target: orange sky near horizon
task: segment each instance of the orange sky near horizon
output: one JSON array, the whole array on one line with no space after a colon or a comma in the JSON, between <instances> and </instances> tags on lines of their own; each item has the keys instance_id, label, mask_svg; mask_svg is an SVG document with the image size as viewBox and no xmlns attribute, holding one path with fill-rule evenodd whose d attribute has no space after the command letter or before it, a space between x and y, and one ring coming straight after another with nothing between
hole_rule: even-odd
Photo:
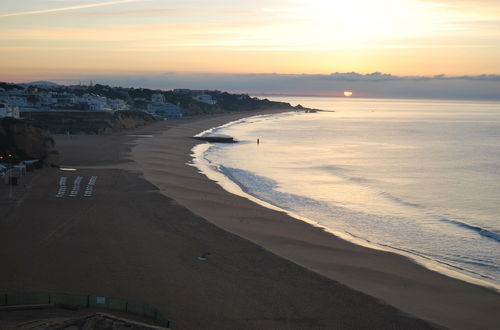
<instances>
[{"instance_id":1,"label":"orange sky near horizon","mask_svg":"<svg viewBox=\"0 0 500 330\"><path fill-rule=\"evenodd\" d=\"M385 72L397 75L459 75L500 74L500 2L488 0L353 0L349 1L325 0L255 0L251 4L241 1L228 2L219 0L208 3L198 0L182 1L134 0L99 1L95 0L30 0L20 1L4 0L0 5L0 81L24 81L55 78L81 74L117 74L170 72L263 73L289 73L322 74L334 72Z\"/></svg>"}]
</instances>

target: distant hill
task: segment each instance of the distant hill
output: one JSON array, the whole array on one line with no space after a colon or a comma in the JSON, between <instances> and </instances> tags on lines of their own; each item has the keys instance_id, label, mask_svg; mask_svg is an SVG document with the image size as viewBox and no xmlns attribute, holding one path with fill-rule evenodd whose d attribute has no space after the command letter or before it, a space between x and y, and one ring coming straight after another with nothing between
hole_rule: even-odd
<instances>
[{"instance_id":1,"label":"distant hill","mask_svg":"<svg viewBox=\"0 0 500 330\"><path fill-rule=\"evenodd\" d=\"M35 82L24 83L20 85L28 86L32 86L47 87L59 87L62 85L48 81L33 81Z\"/></svg>"}]
</instances>

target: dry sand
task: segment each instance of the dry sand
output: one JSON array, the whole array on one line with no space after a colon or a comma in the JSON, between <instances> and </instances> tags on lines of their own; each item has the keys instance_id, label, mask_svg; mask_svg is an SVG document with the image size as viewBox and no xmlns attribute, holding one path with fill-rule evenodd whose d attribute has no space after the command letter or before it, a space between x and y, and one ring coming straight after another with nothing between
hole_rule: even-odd
<instances>
[{"instance_id":1,"label":"dry sand","mask_svg":"<svg viewBox=\"0 0 500 330\"><path fill-rule=\"evenodd\" d=\"M57 137L64 166L78 168L72 173L49 168L30 174L14 192L18 200L14 204L4 200L9 190L3 185L0 189L0 292L30 292L43 291L103 295L140 300L158 306L171 321L174 329L431 329L431 324L408 315L412 314L436 324L458 329L495 329L499 322L500 295L496 292L439 275L398 256L353 245L282 213L264 208L248 200L228 193L187 164L192 146L198 142L188 137L205 129L245 116L241 113L164 122L136 130L133 134L153 134L140 140L128 135ZM84 176L84 183L92 176L98 177L92 196L55 198L60 176L67 176L70 183L77 176ZM197 257L206 251L211 253L206 261L200 261ZM127 159L128 151L134 145L133 160ZM407 313L405 314L379 300L386 302Z\"/></svg>"},{"instance_id":2,"label":"dry sand","mask_svg":"<svg viewBox=\"0 0 500 330\"><path fill-rule=\"evenodd\" d=\"M500 318L497 312L500 308L500 295L495 291L467 283L441 275L416 264L402 256L361 247L337 238L328 233L276 211L266 209L244 198L229 194L218 185L207 181L205 176L198 173L196 168L182 165L190 162L189 151L197 142L186 138L209 128L240 118L241 114L231 116L206 118L178 125L150 139L141 139L133 151L134 158L140 165L146 179L159 187L162 193L172 198L198 215L226 230L251 241L278 255L339 282L378 298L411 314L454 329L496 329L500 323Z\"/></svg>"}]
</instances>

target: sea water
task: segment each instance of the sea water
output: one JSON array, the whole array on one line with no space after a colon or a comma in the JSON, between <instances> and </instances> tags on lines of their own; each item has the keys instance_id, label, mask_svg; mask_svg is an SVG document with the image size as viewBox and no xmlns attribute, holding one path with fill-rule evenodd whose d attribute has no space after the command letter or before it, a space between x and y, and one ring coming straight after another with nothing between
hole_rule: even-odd
<instances>
[{"instance_id":1,"label":"sea water","mask_svg":"<svg viewBox=\"0 0 500 330\"><path fill-rule=\"evenodd\" d=\"M244 195L311 221L338 235L358 243L403 254L433 269L498 288L500 287L500 103L459 101L441 101L288 97L273 99L336 112L293 112L247 118L210 131L234 136L240 143L204 145L198 147L196 164L217 174L221 183L225 180L237 185Z\"/></svg>"}]
</instances>

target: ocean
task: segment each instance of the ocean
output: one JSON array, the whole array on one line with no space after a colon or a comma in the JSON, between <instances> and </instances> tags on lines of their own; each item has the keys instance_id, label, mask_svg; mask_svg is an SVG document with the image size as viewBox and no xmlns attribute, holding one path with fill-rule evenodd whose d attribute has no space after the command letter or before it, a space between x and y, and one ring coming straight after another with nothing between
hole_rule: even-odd
<instances>
[{"instance_id":1,"label":"ocean","mask_svg":"<svg viewBox=\"0 0 500 330\"><path fill-rule=\"evenodd\" d=\"M268 207L280 209L354 243L402 254L429 268L482 285L500 288L500 103L469 101L460 101L299 97L268 97L273 100L333 111L312 113L296 112L249 117L208 131L235 137L240 142L233 144L201 144L194 148L194 163L210 178L218 182L229 191L247 197Z\"/></svg>"}]
</instances>

